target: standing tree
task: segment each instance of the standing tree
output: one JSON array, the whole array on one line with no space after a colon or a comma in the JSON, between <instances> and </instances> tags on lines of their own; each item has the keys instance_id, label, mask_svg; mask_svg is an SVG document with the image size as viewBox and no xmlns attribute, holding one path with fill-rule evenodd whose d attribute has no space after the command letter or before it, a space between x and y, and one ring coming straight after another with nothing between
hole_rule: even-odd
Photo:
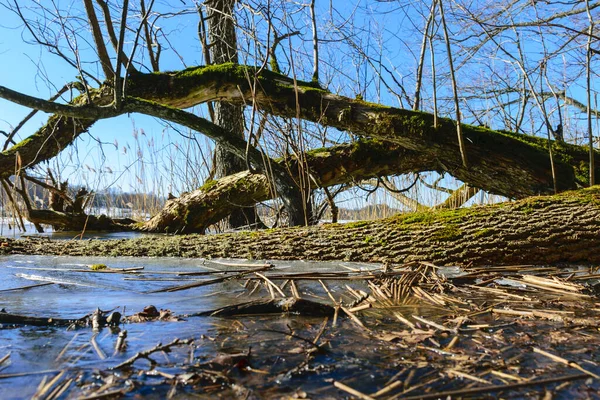
<instances>
[{"instance_id":1,"label":"standing tree","mask_svg":"<svg viewBox=\"0 0 600 400\"><path fill-rule=\"evenodd\" d=\"M206 19L208 23L208 47L210 51L210 60L207 60L207 64L220 64L231 63L238 64L238 55L234 9L236 0L206 0L204 4L206 11ZM244 121L243 106L239 104L234 104L224 101L215 101L213 108L214 123L219 126L237 136L244 139ZM217 143L214 151L212 175L216 178L220 178L248 169L245 161L232 153L225 147ZM253 204L249 207L240 207L233 210L227 219L230 228L237 228L247 226L256 227L260 222Z\"/></svg>"}]
</instances>

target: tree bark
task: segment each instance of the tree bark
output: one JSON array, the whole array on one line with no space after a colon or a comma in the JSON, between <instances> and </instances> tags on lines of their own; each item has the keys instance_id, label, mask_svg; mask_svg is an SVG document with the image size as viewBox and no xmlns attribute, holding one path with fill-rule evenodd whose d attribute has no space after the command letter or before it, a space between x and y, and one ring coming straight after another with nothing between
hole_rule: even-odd
<instances>
[{"instance_id":1,"label":"tree bark","mask_svg":"<svg viewBox=\"0 0 600 400\"><path fill-rule=\"evenodd\" d=\"M399 263L418 260L431 262L441 265L460 265L466 263L477 266L522 264L573 263L600 263L600 187L596 187L552 196L540 196L502 204L464 209L410 213L381 220L303 228L286 228L264 231L213 235L154 236L127 241L107 240L56 242L37 238L13 240L4 238L0 251L5 254L50 254L94 256L125 256L225 257L280 260L302 259L386 262Z\"/></svg>"},{"instance_id":2,"label":"tree bark","mask_svg":"<svg viewBox=\"0 0 600 400\"><path fill-rule=\"evenodd\" d=\"M238 63L237 42L233 9L235 4L235 0L212 0L204 2L207 9L208 31L211 60L211 64ZM244 123L243 106L222 101L216 101L214 105L214 123L235 135L244 138ZM246 170L246 165L243 159L233 154L217 142L214 150L213 167L214 177L218 179ZM227 219L228 224L230 228L239 228L245 226L256 228L260 220L253 205L247 208L240 206L232 210Z\"/></svg>"}]
</instances>

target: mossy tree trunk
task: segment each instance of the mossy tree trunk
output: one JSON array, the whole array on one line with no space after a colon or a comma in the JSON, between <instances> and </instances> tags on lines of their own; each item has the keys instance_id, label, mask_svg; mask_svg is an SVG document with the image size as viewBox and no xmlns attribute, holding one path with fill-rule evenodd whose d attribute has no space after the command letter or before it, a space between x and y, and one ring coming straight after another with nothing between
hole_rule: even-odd
<instances>
[{"instance_id":1,"label":"mossy tree trunk","mask_svg":"<svg viewBox=\"0 0 600 400\"><path fill-rule=\"evenodd\" d=\"M135 228L149 232L174 232L183 233L198 232L203 233L206 228L227 216L237 206L250 207L259 202L274 198L267 175L245 171L218 180L208 182L201 188L168 201L164 208L147 222ZM305 155L306 164L315 180L313 189L352 182L375 177L436 169L436 162L415 152L379 141L365 140L356 143L315 150ZM292 170L296 170L293 159L286 167Z\"/></svg>"},{"instance_id":2,"label":"mossy tree trunk","mask_svg":"<svg viewBox=\"0 0 600 400\"><path fill-rule=\"evenodd\" d=\"M439 118L438 128L433 128L433 118L431 114L382 106L333 94L310 83L303 82L263 69L229 63L227 64L190 68L179 72L144 74L136 73L129 77L128 99L124 99L122 108L97 107L110 104L113 96L109 86L90 91L94 104L89 106L86 96L81 96L68 105L49 103L22 95L0 86L0 97L34 108L55 113L46 125L29 138L0 154L0 176L9 176L15 173L15 168L26 168L52 157L69 144L80 134L91 127L96 120L126 113L141 112L179 123L193 122L188 125L222 143L226 143L239 157L244 158L245 140L232 137L226 130L214 130L208 122L179 110L209 101L218 100L240 105L254 96L257 107L271 114L286 117L297 117L351 132L361 137L375 139L385 147L392 147L412 154L407 159L415 163L410 169L390 168L379 175L433 170L450 174L472 187L513 198L552 193L554 185L545 140L515 133L494 131L485 128L463 125L463 134L469 159L469 168L463 166L455 132L455 121ZM559 190L573 189L586 183L588 153L586 148L553 141L557 186ZM343 160L315 157L310 168L325 177L334 176L342 171ZM366 154L350 175L354 177L373 177L373 166L384 157L380 152ZM187 223L171 230L202 230L205 224ZM279 193L286 189L285 179L279 179ZM322 178L323 187L337 180ZM600 156L596 153L596 165L600 165Z\"/></svg>"},{"instance_id":3,"label":"mossy tree trunk","mask_svg":"<svg viewBox=\"0 0 600 400\"><path fill-rule=\"evenodd\" d=\"M191 257L225 257L282 260L301 259L399 263L418 260L433 262L439 265L463 265L467 263L472 266L530 264L539 265L562 262L577 263L599 263L600 257L600 187L549 196L540 196L502 204L464 209L420 212L401 215L378 221L366 221L348 224L329 224L317 227L299 228L286 228L264 231L214 235L188 235L139 238L128 241L110 240L55 242L37 238L17 240L5 239L0 251L5 254L51 254L97 256L168 256Z\"/></svg>"}]
</instances>

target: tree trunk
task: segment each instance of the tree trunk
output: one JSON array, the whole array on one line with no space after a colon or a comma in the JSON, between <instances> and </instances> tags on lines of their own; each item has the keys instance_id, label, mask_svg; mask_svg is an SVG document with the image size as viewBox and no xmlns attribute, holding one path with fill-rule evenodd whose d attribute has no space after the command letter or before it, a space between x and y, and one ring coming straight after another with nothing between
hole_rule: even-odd
<instances>
[{"instance_id":1,"label":"tree trunk","mask_svg":"<svg viewBox=\"0 0 600 400\"><path fill-rule=\"evenodd\" d=\"M370 137L388 141L437 159L440 168L465 183L492 193L514 198L553 192L553 180L546 140L516 133L495 131L482 127L463 125L463 135L469 159L469 168L464 168L456 137L455 121L439 117L437 127L433 129L433 115L426 113L383 106L332 94L309 83L299 82L264 69L256 76L256 70L234 65L220 65L177 74L139 75L130 94L156 101L168 103L180 107L186 107L217 98L241 101L252 97L249 80L258 79L259 90L256 95L259 106L266 111L279 116L295 117L297 112L296 101L300 103L300 117L320 124L346 130L363 137ZM553 142L557 185L559 191L573 189L587 182L587 154L582 147Z\"/></svg>"},{"instance_id":2,"label":"tree trunk","mask_svg":"<svg viewBox=\"0 0 600 400\"><path fill-rule=\"evenodd\" d=\"M238 63L237 42L233 9L235 0L211 0L206 2L211 61L212 64ZM237 136L244 138L244 123L243 106L233 104L223 101L216 101L214 105L214 123ZM247 169L243 160L233 154L217 142L214 150L213 167L214 177L218 179ZM249 208L235 207L226 219L230 228L238 228L248 226L255 229L260 221L253 204Z\"/></svg>"},{"instance_id":3,"label":"tree trunk","mask_svg":"<svg viewBox=\"0 0 600 400\"><path fill-rule=\"evenodd\" d=\"M130 231L134 229L136 222L131 219L112 219L104 215L97 216L89 215L82 212L68 212L49 210L27 210L27 219L34 224L38 223L46 225L51 225L55 231L73 231L77 232L88 231Z\"/></svg>"},{"instance_id":4,"label":"tree trunk","mask_svg":"<svg viewBox=\"0 0 600 400\"><path fill-rule=\"evenodd\" d=\"M237 206L250 207L258 202L273 199L273 194L268 176L261 174L252 174L248 170L214 181L210 181L198 190L185 194L178 198L169 200L162 210L139 228L144 231L151 232L203 233L208 226L217 222L229 214ZM310 172L315 180L313 189L351 182L379 176L383 176L436 169L435 159L428 159L403 148L372 140L314 150L307 153L305 157ZM293 160L287 166L281 165L282 169L296 170Z\"/></svg>"},{"instance_id":5,"label":"tree trunk","mask_svg":"<svg viewBox=\"0 0 600 400\"><path fill-rule=\"evenodd\" d=\"M257 78L257 105L267 112L285 117L296 117L296 99L300 104L300 117L327 126L349 131L359 136L375 138L417 151L425 157L436 159L439 168L473 187L478 187L491 193L517 198L553 192L553 181L545 140L516 133L494 131L486 128L463 125L463 133L470 162L469 169L463 167L455 135L456 129L454 121L441 118L437 128L433 128L433 118L431 114L378 105L336 95L305 82L297 81L265 69L259 72L251 67L227 64L214 66L191 68L181 72L145 74L135 73L129 79L129 95L159 103L168 111L169 107L188 108L207 101L222 100L241 102L252 97L250 82ZM145 112L138 101L127 100L119 112L106 108L83 107L87 99L83 94L72 102L75 107L53 105L49 107L35 99L13 93L0 86L0 97L27 106L49 112L59 112L69 117L52 116L47 124L35 134L0 154L0 176L9 176L15 173L15 156L19 168L29 167L54 156L97 120L125 113ZM553 142L557 183L559 191L573 189L587 181L587 151L583 147ZM112 100L112 91L106 87L90 91L95 105L108 105ZM596 165L600 165L600 153L596 152ZM171 111L160 116L168 119Z\"/></svg>"},{"instance_id":6,"label":"tree trunk","mask_svg":"<svg viewBox=\"0 0 600 400\"><path fill-rule=\"evenodd\" d=\"M466 263L477 266L523 264L541 264L565 262L576 263L600 263L600 187L596 187L552 196L540 196L502 204L464 209L408 213L377 221L368 221L303 228L287 228L265 231L215 235L154 236L127 241L107 240L56 242L36 238L15 240L4 239L0 251L6 254L51 254L97 256L169 256L192 257L223 257L288 260L293 259L367 261L400 263L417 260L433 262L439 265L458 265Z\"/></svg>"}]
</instances>

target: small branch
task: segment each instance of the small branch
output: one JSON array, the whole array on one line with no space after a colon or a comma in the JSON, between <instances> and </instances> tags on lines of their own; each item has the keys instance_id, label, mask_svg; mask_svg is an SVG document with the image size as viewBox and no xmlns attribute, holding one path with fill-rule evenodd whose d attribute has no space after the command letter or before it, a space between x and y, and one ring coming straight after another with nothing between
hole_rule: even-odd
<instances>
[{"instance_id":1,"label":"small branch","mask_svg":"<svg viewBox=\"0 0 600 400\"><path fill-rule=\"evenodd\" d=\"M205 19L199 2L196 5L199 17L198 26L198 34L199 40L201 44L204 58L205 65L211 65L210 49L207 43L207 34L205 24ZM214 107L212 102L207 102L207 106L211 122L215 122L215 114Z\"/></svg>"},{"instance_id":2,"label":"small branch","mask_svg":"<svg viewBox=\"0 0 600 400\"><path fill-rule=\"evenodd\" d=\"M439 4L441 20L444 32L447 53L449 64L452 85L456 116L456 125L459 148L464 168L468 168L468 164L461 123L461 116L459 104L458 90L456 81L449 35L445 19L443 4L443 0L438 0Z\"/></svg>"},{"instance_id":3,"label":"small branch","mask_svg":"<svg viewBox=\"0 0 600 400\"><path fill-rule=\"evenodd\" d=\"M271 57L270 64L272 72L281 73L281 71L277 60L276 53L276 49L280 42L288 38L296 35L300 35L300 31L295 31L287 33L283 35L279 36L274 29L274 38L273 43L269 50Z\"/></svg>"},{"instance_id":4,"label":"small branch","mask_svg":"<svg viewBox=\"0 0 600 400\"><path fill-rule=\"evenodd\" d=\"M152 40L150 32L150 29L147 18L144 18L142 22L148 52L153 72L159 72L159 66L152 48ZM144 0L140 0L141 12L143 16L146 16L145 4Z\"/></svg>"},{"instance_id":5,"label":"small branch","mask_svg":"<svg viewBox=\"0 0 600 400\"><path fill-rule=\"evenodd\" d=\"M84 119L101 119L113 117L121 114L107 107L99 107L88 105L76 106L61 104L34 97L12 90L0 85L0 98L4 99L23 106L54 114Z\"/></svg>"},{"instance_id":6,"label":"small branch","mask_svg":"<svg viewBox=\"0 0 600 400\"><path fill-rule=\"evenodd\" d=\"M157 363L154 360L150 358L150 355L157 352L169 352L172 347L191 344L194 341L191 339L180 340L179 338L175 338L172 342L165 345L159 344L152 348L138 353L129 359L116 366L109 368L113 370L131 367L136 361L143 358L148 360L153 366Z\"/></svg>"},{"instance_id":7,"label":"small branch","mask_svg":"<svg viewBox=\"0 0 600 400\"><path fill-rule=\"evenodd\" d=\"M61 197L65 201L72 206L73 201L72 200L65 191L57 187L44 182L36 178L32 177L28 175L24 175L23 178L35 184L40 186L49 191Z\"/></svg>"},{"instance_id":8,"label":"small branch","mask_svg":"<svg viewBox=\"0 0 600 400\"><path fill-rule=\"evenodd\" d=\"M96 0L103 12L104 18L105 23L109 38L113 47L115 51L118 51L118 43L114 29L110 12L107 2L103 0ZM118 57L126 63L130 63L127 57L122 50ZM129 67L132 69L134 67Z\"/></svg>"},{"instance_id":9,"label":"small branch","mask_svg":"<svg viewBox=\"0 0 600 400\"><path fill-rule=\"evenodd\" d=\"M422 80L422 74L423 72L425 55L427 44L430 27L432 23L435 12L436 0L433 0L430 11L423 33L419 63L417 69L417 73L415 93L414 99L413 110L420 110L420 103Z\"/></svg>"},{"instance_id":10,"label":"small branch","mask_svg":"<svg viewBox=\"0 0 600 400\"><path fill-rule=\"evenodd\" d=\"M313 68L313 72L312 81L318 84L319 80L319 61L318 38L318 34L316 21L315 4L315 0L311 0L310 7L311 18L313 34L313 61L314 63Z\"/></svg>"},{"instance_id":11,"label":"small branch","mask_svg":"<svg viewBox=\"0 0 600 400\"><path fill-rule=\"evenodd\" d=\"M18 131L39 111L34 109L8 134L3 149L4 152L8 147L9 143L16 144L14 141L14 137ZM73 82L64 85L57 93L48 100L52 102L56 100L69 89L77 88L81 93L85 90L80 82Z\"/></svg>"},{"instance_id":12,"label":"small branch","mask_svg":"<svg viewBox=\"0 0 600 400\"><path fill-rule=\"evenodd\" d=\"M128 10L128 0L124 0L120 26L120 30L117 51L117 58L116 69L114 77L114 104L117 111L121 105L121 99L122 93L120 75L121 71L121 67L126 61L120 57L120 56L123 51L124 39L126 27L127 14Z\"/></svg>"},{"instance_id":13,"label":"small branch","mask_svg":"<svg viewBox=\"0 0 600 400\"><path fill-rule=\"evenodd\" d=\"M307 343L313 347L316 350L324 353L328 351L322 347L318 345L313 341L300 336L295 334L291 332L287 332L274 329L262 329L262 331L266 332L270 332L282 334L302 341Z\"/></svg>"},{"instance_id":14,"label":"small branch","mask_svg":"<svg viewBox=\"0 0 600 400\"><path fill-rule=\"evenodd\" d=\"M104 72L105 77L109 80L114 79L115 73L106 48L104 42L103 34L99 25L98 21L92 1L93 0L83 0L86 12L92 33L101 66Z\"/></svg>"},{"instance_id":15,"label":"small branch","mask_svg":"<svg viewBox=\"0 0 600 400\"><path fill-rule=\"evenodd\" d=\"M273 265L269 264L255 269L251 269L231 276L226 276L209 280L182 285L174 286L170 287L149 292L147 293L155 293L172 292L190 289L193 288L210 285L223 282L229 280L238 279L248 274L253 273L264 271L273 268Z\"/></svg>"},{"instance_id":16,"label":"small branch","mask_svg":"<svg viewBox=\"0 0 600 400\"><path fill-rule=\"evenodd\" d=\"M594 28L594 19L591 13L589 0L586 0L586 11L589 22L588 37L586 49L586 85L587 107L586 113L587 117L588 142L589 150L589 185L592 186L595 184L595 160L593 139L592 122L591 93L592 89L591 82L591 71L592 53L591 49L592 39L592 35Z\"/></svg>"}]
</instances>

